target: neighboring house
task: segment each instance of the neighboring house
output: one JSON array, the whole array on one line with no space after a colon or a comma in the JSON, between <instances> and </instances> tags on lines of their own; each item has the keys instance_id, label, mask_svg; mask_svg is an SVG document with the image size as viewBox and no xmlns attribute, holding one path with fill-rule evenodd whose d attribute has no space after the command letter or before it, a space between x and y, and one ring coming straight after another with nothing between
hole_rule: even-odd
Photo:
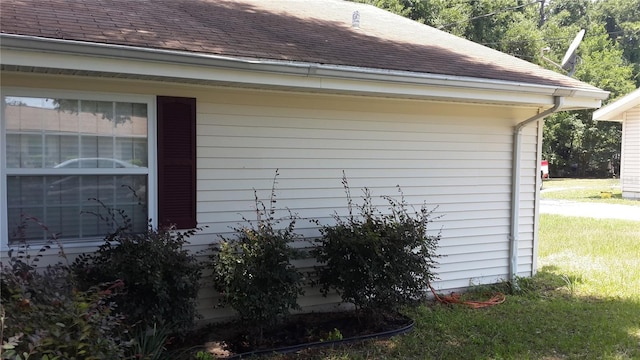
<instances>
[{"instance_id":1,"label":"neighboring house","mask_svg":"<svg viewBox=\"0 0 640 360\"><path fill-rule=\"evenodd\" d=\"M280 173L277 184L278 206L287 207L300 216L330 222L334 211L345 215L346 201L340 178L345 171L354 197L366 186L374 196L398 194L395 186L400 184L408 202L418 207L425 201L440 216L431 228L442 231L437 289L454 289L535 274L536 260L542 118L556 110L598 108L609 93L519 59L367 5L336 0L310 1L214 0L90 1L3 0L0 6L2 98L0 192L0 240L4 250L16 243L11 234L21 213L33 214L61 235L68 255L94 249L104 228L78 213L94 205L85 200L93 196L128 212L140 227L148 215L155 222L174 222L181 228L206 227L192 242L194 250L202 248L252 213L254 187L262 198L268 198L276 168ZM56 168L61 162L78 158L110 158L138 165L134 167ZM46 185L68 176L77 176L78 191L48 191ZM121 185L140 186L148 196L141 207ZM330 302L312 291L301 302L308 309ZM299 221L299 229L308 237L318 236L316 225ZM206 308L215 294L202 293L203 314L208 318L219 316ZM42 240L42 231L27 234L35 245Z\"/></svg>"},{"instance_id":2,"label":"neighboring house","mask_svg":"<svg viewBox=\"0 0 640 360\"><path fill-rule=\"evenodd\" d=\"M615 121L622 122L622 146L620 166L620 179L623 198L640 200L640 88L594 112L593 119L600 121Z\"/></svg>"}]
</instances>

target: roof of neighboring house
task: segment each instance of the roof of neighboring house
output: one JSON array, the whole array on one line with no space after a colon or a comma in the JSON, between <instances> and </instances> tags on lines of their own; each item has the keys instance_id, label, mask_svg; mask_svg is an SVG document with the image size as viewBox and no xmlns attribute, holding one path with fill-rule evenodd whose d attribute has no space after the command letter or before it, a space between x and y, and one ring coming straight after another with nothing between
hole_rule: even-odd
<instances>
[{"instance_id":1,"label":"roof of neighboring house","mask_svg":"<svg viewBox=\"0 0 640 360\"><path fill-rule=\"evenodd\" d=\"M0 29L3 34L157 49L249 59L264 59L288 62L324 64L383 70L447 75L595 91L601 91L593 86L500 52L368 5L336 0L311 1L303 0L13 0L2 0L0 7ZM356 10L360 15L359 27L352 26L352 16Z\"/></svg>"},{"instance_id":2,"label":"roof of neighboring house","mask_svg":"<svg viewBox=\"0 0 640 360\"><path fill-rule=\"evenodd\" d=\"M623 121L623 114L630 109L636 106L640 105L640 87L630 93L615 101L595 111L593 115L593 120L612 121Z\"/></svg>"}]
</instances>

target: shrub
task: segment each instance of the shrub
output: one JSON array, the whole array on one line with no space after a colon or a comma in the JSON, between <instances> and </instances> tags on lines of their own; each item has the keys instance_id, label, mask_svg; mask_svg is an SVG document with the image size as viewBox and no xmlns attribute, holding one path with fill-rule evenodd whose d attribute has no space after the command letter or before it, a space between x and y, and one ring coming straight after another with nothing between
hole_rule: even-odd
<instances>
[{"instance_id":1,"label":"shrub","mask_svg":"<svg viewBox=\"0 0 640 360\"><path fill-rule=\"evenodd\" d=\"M170 358L166 348L167 344L171 341L170 337L172 329L168 327L160 327L154 326L153 328L145 330L141 329L138 329L131 342L131 346L128 350L127 354L132 359L157 360L168 359Z\"/></svg>"},{"instance_id":2,"label":"shrub","mask_svg":"<svg viewBox=\"0 0 640 360\"><path fill-rule=\"evenodd\" d=\"M275 219L275 186L276 182L274 177L274 185L272 189L269 210L259 198L254 190L257 220L253 222L245 219L246 225L235 228L236 238L232 239L222 238L220 243L211 245L210 266L213 271L213 280L214 288L223 295L220 305L228 305L239 313L240 318L261 333L264 328L275 325L289 313L291 309L298 309L297 296L303 294L302 285L303 276L290 262L300 254L296 250L290 247L290 243L300 237L294 231L297 218L289 212L289 218ZM278 229L279 224L285 220L289 222L286 227Z\"/></svg>"},{"instance_id":3,"label":"shrub","mask_svg":"<svg viewBox=\"0 0 640 360\"><path fill-rule=\"evenodd\" d=\"M38 268L37 264L44 252L50 248L52 243L57 242L54 236L33 256L29 245L25 241L16 251L10 249L7 263L1 264L1 276L0 331L2 339L2 348L0 352L2 359L121 359L127 343L122 337L126 333L121 317L114 313L114 305L110 299L121 287L121 283L101 284L80 292L75 286L75 279L68 266L60 262L43 268Z\"/></svg>"},{"instance_id":4,"label":"shrub","mask_svg":"<svg viewBox=\"0 0 640 360\"><path fill-rule=\"evenodd\" d=\"M373 310L396 310L401 306L424 296L430 282L435 278L434 271L437 257L436 250L440 235L427 235L427 226L432 220L432 211L427 211L425 204L417 211L409 212L408 206L399 187L400 201L388 196L384 196L389 205L389 213L383 213L374 206L368 189L364 189L363 205L354 205L350 192L346 178L342 179L347 197L349 214L345 220L334 213L335 224L321 226L321 237L313 251L317 261L323 266L317 266L319 286L324 295L334 289L345 302L353 303L358 309ZM359 210L359 216L353 214L354 206Z\"/></svg>"},{"instance_id":5,"label":"shrub","mask_svg":"<svg viewBox=\"0 0 640 360\"><path fill-rule=\"evenodd\" d=\"M119 280L124 283L124 291L115 295L113 299L117 305L117 311L124 315L128 324L142 330L154 328L154 326L167 327L178 333L183 333L191 329L197 316L196 300L200 286L201 267L194 255L184 248L189 237L195 234L198 229L181 232L169 227L154 229L149 225L143 233L133 232L130 219L122 211L110 209L100 203L106 211L106 216L98 215L116 230L106 236L103 243L95 253L80 255L72 265L74 271L83 288L88 288L97 284ZM116 219L121 221L114 225Z\"/></svg>"}]
</instances>

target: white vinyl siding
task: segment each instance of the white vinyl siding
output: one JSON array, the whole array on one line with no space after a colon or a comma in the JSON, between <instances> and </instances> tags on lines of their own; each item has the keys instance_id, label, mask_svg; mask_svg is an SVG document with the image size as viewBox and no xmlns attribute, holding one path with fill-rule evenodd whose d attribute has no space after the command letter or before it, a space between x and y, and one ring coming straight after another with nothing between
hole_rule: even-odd
<instances>
[{"instance_id":1,"label":"white vinyl siding","mask_svg":"<svg viewBox=\"0 0 640 360\"><path fill-rule=\"evenodd\" d=\"M381 209L387 209L381 195L398 195L396 185L400 185L408 202L418 208L424 201L438 219L430 225L433 234L441 230L439 280L434 286L442 290L466 287L473 284L492 283L508 277L513 126L536 113L538 109L393 99L301 94L166 84L18 76L7 76L2 79L9 85L81 90L193 97L197 98L197 213L199 226L207 227L192 240L192 249L198 250L232 232L231 228L242 222L242 217L253 218L254 190L267 202L276 168L280 174L276 185L278 209L287 208L301 217L317 219L322 223L332 223L331 213L346 214L346 198L341 183L342 171L346 173L354 199L359 202L362 187L368 187ZM519 275L530 275L533 271L536 181L537 177L537 127L532 124L523 130L523 141L519 230ZM215 310L215 293L205 288L200 295L201 311L206 318L224 316L225 310ZM311 288L301 303L310 307L337 300L324 298ZM298 231L311 238L318 235L317 226L303 219L297 222ZM79 250L72 249L66 253L70 255Z\"/></svg>"},{"instance_id":2,"label":"white vinyl siding","mask_svg":"<svg viewBox=\"0 0 640 360\"><path fill-rule=\"evenodd\" d=\"M362 111L342 111L269 106L235 105L208 103L199 98L198 111L198 221L209 226L206 231L215 234L226 233L237 223L240 213L250 218L253 205L253 188L265 200L269 195L276 168L280 173L277 186L278 204L305 218L316 218L322 223L332 222L331 213L346 214L346 199L340 181L344 169L354 197L360 197L362 187L368 187L374 196L398 194L395 185L400 185L407 200L417 208L425 200L429 208L437 207L433 216L443 216L431 225L434 232L442 229L441 253L446 256L440 259L438 287L447 288L464 287L474 283L492 282L506 277L508 272L512 131L510 120L485 117L452 116L445 113L446 105L440 104L424 107L424 113L385 114ZM536 129L534 125L531 130L525 129L524 144L523 169L520 220L520 274L531 274L533 250L534 198L536 186ZM310 237L317 236L317 229L311 224L300 221L300 230ZM377 203L386 208L382 199L376 199Z\"/></svg>"},{"instance_id":3,"label":"white vinyl siding","mask_svg":"<svg viewBox=\"0 0 640 360\"><path fill-rule=\"evenodd\" d=\"M198 210L199 222L208 226L206 231L214 235L228 233L242 215L252 219L253 188L264 201L269 195L276 169L280 169L277 184L277 206L288 208L302 217L318 219L322 223L331 223L331 213L346 214L346 197L340 181L344 169L356 202L362 193L361 188L369 188L377 203L387 209L379 195L397 195L396 185L400 185L408 202L418 207L425 201L430 209L437 206L433 216L443 216L430 226L434 233L442 229L441 253L438 289L459 288L475 284L494 282L508 277L511 149L512 131L508 121L492 118L477 119L429 114L429 106L425 106L425 114L386 114L357 111L294 109L284 106L229 105L203 102L199 97L198 110ZM520 213L527 230L533 231L533 197L523 193L522 202L531 205ZM521 238L526 239L520 254L529 268L521 271L530 274L532 237L522 233ZM303 304L309 306L321 305L327 301L313 289L308 289ZM303 220L298 222L298 229L311 238L319 233L314 225ZM531 177L524 185L534 190L535 174L535 156L524 156L523 163L530 159Z\"/></svg>"},{"instance_id":4,"label":"white vinyl siding","mask_svg":"<svg viewBox=\"0 0 640 360\"><path fill-rule=\"evenodd\" d=\"M636 106L625 113L625 118L623 124L621 170L621 185L623 197L636 199L640 199L640 106Z\"/></svg>"},{"instance_id":5,"label":"white vinyl siding","mask_svg":"<svg viewBox=\"0 0 640 360\"><path fill-rule=\"evenodd\" d=\"M541 150L541 145L537 140L541 141L543 122L540 121L535 123L530 124L523 129L522 144L522 152L520 164L521 168L520 179L520 196L518 246L518 268L516 272L516 276L532 276L535 272L536 258L537 254L536 250L537 222L536 210L537 204L536 198L539 194L539 183L540 179L539 172L540 156L536 153Z\"/></svg>"}]
</instances>

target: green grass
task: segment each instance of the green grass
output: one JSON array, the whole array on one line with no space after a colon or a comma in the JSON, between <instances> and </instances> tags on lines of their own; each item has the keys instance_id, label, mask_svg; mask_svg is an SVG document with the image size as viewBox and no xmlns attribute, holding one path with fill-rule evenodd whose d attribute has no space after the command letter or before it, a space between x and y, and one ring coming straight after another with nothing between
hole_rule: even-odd
<instances>
[{"instance_id":1,"label":"green grass","mask_svg":"<svg viewBox=\"0 0 640 360\"><path fill-rule=\"evenodd\" d=\"M636 206L640 206L640 201L623 199L619 179L550 179L543 182L543 186L542 199L552 199L578 201L593 202L598 202L629 205ZM602 198L602 192L611 192L611 198Z\"/></svg>"},{"instance_id":2,"label":"green grass","mask_svg":"<svg viewBox=\"0 0 640 360\"><path fill-rule=\"evenodd\" d=\"M598 297L603 296L633 299L640 303L640 222L607 219L569 218L560 216L542 215L541 222L538 266L543 269L554 269L555 274L563 274L580 279L575 287L576 295ZM640 323L640 312L637 317Z\"/></svg>"},{"instance_id":3,"label":"green grass","mask_svg":"<svg viewBox=\"0 0 640 360\"><path fill-rule=\"evenodd\" d=\"M508 295L505 304L479 310L429 303L407 309L407 314L416 320L414 332L387 340L371 341L338 348L308 351L299 354L275 356L271 359L318 359L335 360L358 359L640 359L640 223L620 220L601 220L565 217L554 215L541 215L538 275L531 279L520 279L520 291ZM487 296L487 290L509 291L508 284L500 284L493 287L479 287L466 296L482 298Z\"/></svg>"}]
</instances>

